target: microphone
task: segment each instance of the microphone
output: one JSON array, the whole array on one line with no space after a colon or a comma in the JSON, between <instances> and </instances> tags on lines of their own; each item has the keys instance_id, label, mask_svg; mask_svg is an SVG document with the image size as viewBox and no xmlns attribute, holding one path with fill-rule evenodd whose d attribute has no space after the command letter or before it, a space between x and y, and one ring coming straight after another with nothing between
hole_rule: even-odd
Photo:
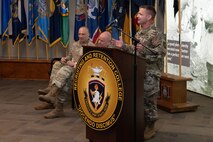
<instances>
[{"instance_id":1,"label":"microphone","mask_svg":"<svg viewBox=\"0 0 213 142\"><path fill-rule=\"evenodd\" d=\"M106 30L107 29L119 21L118 20L117 18L115 19L110 23L106 26Z\"/></svg>"}]
</instances>

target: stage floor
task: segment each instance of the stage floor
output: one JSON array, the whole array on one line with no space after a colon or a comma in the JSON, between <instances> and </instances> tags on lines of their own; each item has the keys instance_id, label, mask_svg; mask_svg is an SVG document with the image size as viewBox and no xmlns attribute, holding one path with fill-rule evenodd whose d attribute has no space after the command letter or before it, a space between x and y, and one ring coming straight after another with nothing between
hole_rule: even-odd
<instances>
[{"instance_id":1,"label":"stage floor","mask_svg":"<svg viewBox=\"0 0 213 142\"><path fill-rule=\"evenodd\" d=\"M55 141L66 142L90 142L85 137L85 126L83 122L79 117L77 112L71 108L71 102L67 102L65 106L65 117L51 120L45 119L42 116L50 111L48 110L37 111L32 107L39 102L38 100L37 89L46 87L49 81L27 80L12 80L0 79L0 142L51 142ZM171 113L161 110L159 110L159 120L157 123L158 132L154 138L147 141L150 142L212 142L213 138L213 108L212 110L213 103L213 99L197 94L191 92L187 92L188 96L187 98L189 101L200 105L196 111L191 112Z\"/></svg>"}]
</instances>

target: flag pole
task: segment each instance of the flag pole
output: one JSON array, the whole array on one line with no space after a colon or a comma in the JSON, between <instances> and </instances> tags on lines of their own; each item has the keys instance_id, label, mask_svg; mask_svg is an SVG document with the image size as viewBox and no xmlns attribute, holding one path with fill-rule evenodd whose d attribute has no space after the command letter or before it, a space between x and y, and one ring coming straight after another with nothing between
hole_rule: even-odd
<instances>
[{"instance_id":1,"label":"flag pole","mask_svg":"<svg viewBox=\"0 0 213 142\"><path fill-rule=\"evenodd\" d=\"M20 44L18 40L18 48L17 46L18 50L18 61L20 58ZM15 45L14 46L15 48Z\"/></svg>"},{"instance_id":2,"label":"flag pole","mask_svg":"<svg viewBox=\"0 0 213 142\"><path fill-rule=\"evenodd\" d=\"M167 40L168 40L167 37L168 25L167 21L168 23L167 16L167 0L165 0L164 13L164 33L165 37L166 49L166 76L168 73L168 55Z\"/></svg>"},{"instance_id":3,"label":"flag pole","mask_svg":"<svg viewBox=\"0 0 213 142\"><path fill-rule=\"evenodd\" d=\"M48 60L49 59L48 54L48 43L46 43L46 60Z\"/></svg>"},{"instance_id":4,"label":"flag pole","mask_svg":"<svg viewBox=\"0 0 213 142\"><path fill-rule=\"evenodd\" d=\"M130 36L132 36L132 1L130 0L129 3L130 1L129 6L129 26L130 24L129 28L130 32ZM132 45L132 40L130 40L130 45Z\"/></svg>"},{"instance_id":5,"label":"flag pole","mask_svg":"<svg viewBox=\"0 0 213 142\"><path fill-rule=\"evenodd\" d=\"M158 12L158 6L157 8L158 2L159 1L155 1L154 7L155 7L156 12ZM155 18L155 26L157 26L157 18ZM156 17L157 17L157 16L156 15Z\"/></svg>"},{"instance_id":6,"label":"flag pole","mask_svg":"<svg viewBox=\"0 0 213 142\"><path fill-rule=\"evenodd\" d=\"M36 59L38 60L39 59L38 56L38 50L39 52L38 48L38 44L37 33L38 27L37 26L37 22L35 22L35 28L36 34L35 32L35 37L36 51Z\"/></svg>"},{"instance_id":7,"label":"flag pole","mask_svg":"<svg viewBox=\"0 0 213 142\"><path fill-rule=\"evenodd\" d=\"M8 54L8 58L10 61L11 57L10 53L10 49L9 42L10 44L9 40L9 37L7 37L7 42Z\"/></svg>"},{"instance_id":8,"label":"flag pole","mask_svg":"<svg viewBox=\"0 0 213 142\"><path fill-rule=\"evenodd\" d=\"M181 40L181 0L178 0L178 4L179 14L178 12L179 20L179 77L183 76L182 75L181 73L182 69L182 58L181 60L182 55Z\"/></svg>"},{"instance_id":9,"label":"flag pole","mask_svg":"<svg viewBox=\"0 0 213 142\"><path fill-rule=\"evenodd\" d=\"M57 58L58 54L58 46L56 46L55 49L55 55Z\"/></svg>"},{"instance_id":10,"label":"flag pole","mask_svg":"<svg viewBox=\"0 0 213 142\"><path fill-rule=\"evenodd\" d=\"M26 41L25 39L26 43L25 41L26 54L26 58L28 59L28 39L26 35Z\"/></svg>"}]
</instances>

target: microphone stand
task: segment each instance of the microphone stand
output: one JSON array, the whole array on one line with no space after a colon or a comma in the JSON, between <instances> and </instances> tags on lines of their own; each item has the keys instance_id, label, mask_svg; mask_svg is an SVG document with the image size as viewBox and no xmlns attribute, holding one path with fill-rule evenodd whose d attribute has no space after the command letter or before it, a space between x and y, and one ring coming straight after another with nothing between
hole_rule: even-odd
<instances>
[{"instance_id":1,"label":"microphone stand","mask_svg":"<svg viewBox=\"0 0 213 142\"><path fill-rule=\"evenodd\" d=\"M140 41L134 37L133 37L126 33L120 28L117 26L112 26L114 27L119 31L125 35L127 36L134 41L134 46L135 44L134 49L134 78L132 79L134 79L133 83L134 81L133 85L134 85L133 87L134 91L133 90L134 94L133 102L134 106L133 110L134 108L133 112L134 118L133 117L134 121L133 123L134 131L134 140L132 141L136 142L137 141L136 126L136 101L137 85L137 81L136 83L137 77L137 61L136 63L137 59L136 61L137 57L136 59L137 55L137 50L136 46L138 43L145 47L141 42L140 44Z\"/></svg>"}]
</instances>

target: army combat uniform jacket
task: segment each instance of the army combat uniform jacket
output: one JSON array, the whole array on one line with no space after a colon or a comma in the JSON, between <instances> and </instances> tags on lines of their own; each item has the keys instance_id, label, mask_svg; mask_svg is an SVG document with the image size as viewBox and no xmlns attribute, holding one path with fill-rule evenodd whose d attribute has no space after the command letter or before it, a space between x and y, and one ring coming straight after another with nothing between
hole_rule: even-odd
<instances>
[{"instance_id":1,"label":"army combat uniform jacket","mask_svg":"<svg viewBox=\"0 0 213 142\"><path fill-rule=\"evenodd\" d=\"M67 92L71 85L72 79L73 78L71 78L74 73L75 68L70 66L66 64L64 64L58 61L54 63L53 68L51 73L51 77L50 77L52 81L52 84L54 84L59 88L63 89L64 92ZM77 63L80 58L83 54L83 47L81 46L94 46L94 45L89 39L88 42L82 45L78 42L79 41L73 43L69 51L68 57L67 55L66 58L68 61L72 61L76 63Z\"/></svg>"},{"instance_id":2,"label":"army combat uniform jacket","mask_svg":"<svg viewBox=\"0 0 213 142\"><path fill-rule=\"evenodd\" d=\"M144 87L144 115L145 123L146 125L151 124L153 124L158 118L157 108L157 104L156 100L159 93L160 88L159 86L161 74L163 67L163 62L166 51L166 50L163 43L163 35L159 33L155 26L153 25L147 29L143 30L144 29L141 29L136 33L135 38L140 41L142 45L142 49L137 49L136 54L138 54L136 55L145 59L145 66ZM124 46L124 50L128 50L130 52L134 53L134 48L128 46Z\"/></svg>"},{"instance_id":3,"label":"army combat uniform jacket","mask_svg":"<svg viewBox=\"0 0 213 142\"><path fill-rule=\"evenodd\" d=\"M145 82L144 86L145 92L146 92L150 95L151 95L159 91L159 85L156 81L152 83L151 81L150 83L148 82L152 80L149 80L150 76L154 77L154 78L158 79L160 78L163 67L163 63L164 57L166 53L166 50L163 43L163 35L159 32L157 30L155 26L153 25L149 27L151 28L145 29L146 30L141 29L136 33L135 38L138 39L142 45L144 47L141 49L136 51L137 56L144 58L146 63L145 79L144 82ZM134 48L130 47L131 46L124 45L124 50L128 51L129 52L134 53Z\"/></svg>"}]
</instances>

